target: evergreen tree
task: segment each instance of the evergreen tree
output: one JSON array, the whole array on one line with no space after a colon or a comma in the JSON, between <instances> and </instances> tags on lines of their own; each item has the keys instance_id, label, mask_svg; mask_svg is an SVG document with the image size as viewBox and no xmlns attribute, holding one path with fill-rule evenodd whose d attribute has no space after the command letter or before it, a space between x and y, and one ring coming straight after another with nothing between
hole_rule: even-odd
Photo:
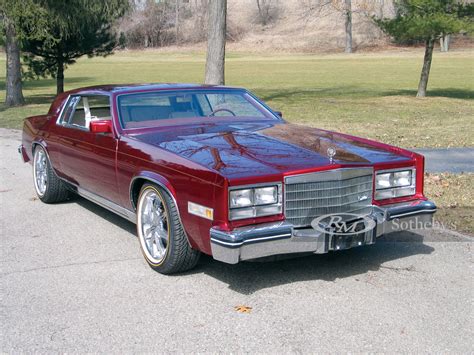
<instances>
[{"instance_id":1,"label":"evergreen tree","mask_svg":"<svg viewBox=\"0 0 474 355\"><path fill-rule=\"evenodd\" d=\"M435 41L444 36L462 31L473 32L474 6L473 2L450 0L397 0L395 3L397 11L396 16L392 19L374 19L381 29L399 41L416 40L425 42L425 50L424 61L418 88L417 96L422 97L426 96L427 87L431 65L434 45Z\"/></svg>"},{"instance_id":2,"label":"evergreen tree","mask_svg":"<svg viewBox=\"0 0 474 355\"><path fill-rule=\"evenodd\" d=\"M23 28L28 29L29 35L35 37L44 34L43 30L44 26L44 19L42 9L37 6L32 0L0 0L0 44L5 46L6 58L6 91L5 106L7 107L23 105L25 103L22 90L22 82L20 52L20 40L27 35L20 30Z\"/></svg>"},{"instance_id":3,"label":"evergreen tree","mask_svg":"<svg viewBox=\"0 0 474 355\"><path fill-rule=\"evenodd\" d=\"M30 35L34 29L22 27L22 31L28 35L22 40L23 57L30 70L30 74L37 76L43 76L50 75L56 79L58 94L64 91L64 71L68 65L75 63L78 58L85 55L90 57L97 56L105 56L112 53L117 44L116 35L113 29L113 25L116 19L124 15L129 6L128 0L105 0L101 1L91 0L34 0L44 11L46 18L43 36L34 36Z\"/></svg>"}]
</instances>

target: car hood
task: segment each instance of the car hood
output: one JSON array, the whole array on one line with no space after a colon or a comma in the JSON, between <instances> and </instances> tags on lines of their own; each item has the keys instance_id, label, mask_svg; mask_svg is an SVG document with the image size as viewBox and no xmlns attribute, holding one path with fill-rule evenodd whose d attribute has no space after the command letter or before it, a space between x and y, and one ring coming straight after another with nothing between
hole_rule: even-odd
<instances>
[{"instance_id":1,"label":"car hood","mask_svg":"<svg viewBox=\"0 0 474 355\"><path fill-rule=\"evenodd\" d=\"M370 166L377 163L403 161L410 160L407 156L365 141L336 133L298 125L283 123L255 123L235 122L185 126L178 126L161 130L133 135L134 138L145 143L164 149L218 172L229 179L264 175L281 174L308 169L334 165L341 166ZM336 149L332 161L327 153L330 148Z\"/></svg>"}]
</instances>

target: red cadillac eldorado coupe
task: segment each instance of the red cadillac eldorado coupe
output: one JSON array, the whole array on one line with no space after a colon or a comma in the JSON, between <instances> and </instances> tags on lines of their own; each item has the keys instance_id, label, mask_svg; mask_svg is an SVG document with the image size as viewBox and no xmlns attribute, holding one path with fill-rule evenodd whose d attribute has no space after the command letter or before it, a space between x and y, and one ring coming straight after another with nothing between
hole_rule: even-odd
<instances>
[{"instance_id":1,"label":"red cadillac eldorado coupe","mask_svg":"<svg viewBox=\"0 0 474 355\"><path fill-rule=\"evenodd\" d=\"M220 86L205 86L186 84L151 84L147 85L108 85L73 90L57 96L47 114L25 119L22 142L19 151L24 161L32 163L35 190L39 198L46 203L62 202L74 192L135 223L142 252L151 267L164 274L187 270L195 266L201 253L212 255L214 259L230 263L276 255L295 253L322 253L375 243L377 237L389 232L429 224L437 207L423 196L424 157L413 152L361 138L287 123L274 111L245 89Z\"/></svg>"}]
</instances>

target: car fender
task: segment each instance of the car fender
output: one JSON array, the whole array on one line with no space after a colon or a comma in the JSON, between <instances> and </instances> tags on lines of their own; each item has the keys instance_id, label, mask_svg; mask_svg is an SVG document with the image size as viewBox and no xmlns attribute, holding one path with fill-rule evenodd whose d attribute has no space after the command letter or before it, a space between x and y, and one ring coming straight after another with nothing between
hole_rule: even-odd
<instances>
[{"instance_id":1,"label":"car fender","mask_svg":"<svg viewBox=\"0 0 474 355\"><path fill-rule=\"evenodd\" d=\"M141 171L134 175L134 176L131 180L129 189L130 199L133 208L136 210L136 205L134 201L134 184L139 180L145 180L156 184L165 190L169 194L173 201L175 205L181 225L185 228L185 226L183 223L180 210L177 201L176 192L169 180L157 173L149 171ZM189 238L188 234L185 232L187 241L192 248L197 248L197 244Z\"/></svg>"},{"instance_id":2,"label":"car fender","mask_svg":"<svg viewBox=\"0 0 474 355\"><path fill-rule=\"evenodd\" d=\"M155 183L161 187L170 195L174 202L177 207L176 196L176 192L169 180L157 173L149 171L141 171L135 174L131 180L129 188L130 200L133 208L136 209L136 207L133 194L134 190L134 185L139 179L147 180L151 182Z\"/></svg>"}]
</instances>

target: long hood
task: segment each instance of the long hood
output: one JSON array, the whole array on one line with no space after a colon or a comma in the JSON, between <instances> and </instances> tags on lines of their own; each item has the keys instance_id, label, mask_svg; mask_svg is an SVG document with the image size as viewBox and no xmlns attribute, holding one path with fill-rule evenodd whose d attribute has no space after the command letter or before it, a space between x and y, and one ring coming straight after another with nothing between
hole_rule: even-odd
<instances>
[{"instance_id":1,"label":"long hood","mask_svg":"<svg viewBox=\"0 0 474 355\"><path fill-rule=\"evenodd\" d=\"M368 166L378 163L404 161L410 158L377 145L335 133L297 125L281 123L254 123L236 122L223 124L221 123L180 127L159 131L134 135L135 139L169 151L216 171L229 179L255 176L279 174L308 169L334 165L343 166L364 165ZM328 151L335 150L335 155L330 159Z\"/></svg>"}]
</instances>

